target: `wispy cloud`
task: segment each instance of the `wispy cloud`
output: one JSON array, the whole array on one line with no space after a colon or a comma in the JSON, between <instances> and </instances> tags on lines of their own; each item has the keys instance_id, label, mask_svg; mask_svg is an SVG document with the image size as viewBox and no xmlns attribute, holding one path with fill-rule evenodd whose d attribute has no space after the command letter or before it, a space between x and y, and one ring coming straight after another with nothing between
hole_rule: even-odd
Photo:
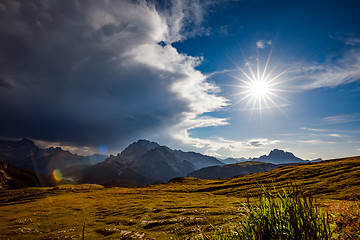
<instances>
[{"instance_id":1,"label":"wispy cloud","mask_svg":"<svg viewBox=\"0 0 360 240\"><path fill-rule=\"evenodd\" d=\"M342 42L346 44L346 45L353 46L360 46L360 37L353 33L345 33L347 34L342 33L344 34L339 34L334 36L332 35L330 36L331 38Z\"/></svg>"},{"instance_id":2,"label":"wispy cloud","mask_svg":"<svg viewBox=\"0 0 360 240\"><path fill-rule=\"evenodd\" d=\"M264 150L264 147L271 148L281 141L276 139L271 140L265 138L253 139L233 140L220 137L213 137L205 139L191 136L190 131L192 129L201 127L216 126L227 125L227 119L202 119L204 120L203 124L199 123L199 118L195 121L189 118L187 121L182 121L182 123L174 127L169 130L172 134L173 138L179 140L185 145L190 145L200 150L206 154L213 156L233 156L237 157L246 155L250 157L252 152L255 148L258 154L260 149Z\"/></svg>"},{"instance_id":3,"label":"wispy cloud","mask_svg":"<svg viewBox=\"0 0 360 240\"><path fill-rule=\"evenodd\" d=\"M303 127L299 129L309 131L318 132L326 132L330 131L326 129L321 129L311 128Z\"/></svg>"},{"instance_id":4,"label":"wispy cloud","mask_svg":"<svg viewBox=\"0 0 360 240\"><path fill-rule=\"evenodd\" d=\"M314 139L312 140L298 140L299 143L302 143L314 145L332 144L336 144L337 142L330 141L326 141L319 139Z\"/></svg>"},{"instance_id":5,"label":"wispy cloud","mask_svg":"<svg viewBox=\"0 0 360 240\"><path fill-rule=\"evenodd\" d=\"M340 56L334 60L330 59L324 63L315 63L298 65L298 66L287 73L287 77L289 82L293 87L294 89L303 90L307 90L325 87L335 87L344 84L349 83L360 80L360 50L356 49L348 50Z\"/></svg>"},{"instance_id":6,"label":"wispy cloud","mask_svg":"<svg viewBox=\"0 0 360 240\"><path fill-rule=\"evenodd\" d=\"M164 18L169 26L169 30L167 34L167 41L170 43L174 42L181 41L187 38L192 37L199 35L207 35L211 33L211 29L207 28L202 25L205 16L209 7L217 3L216 1L186 0L174 0L170 2L170 9L165 9L165 11L160 11L160 13Z\"/></svg>"},{"instance_id":7,"label":"wispy cloud","mask_svg":"<svg viewBox=\"0 0 360 240\"><path fill-rule=\"evenodd\" d=\"M359 46L360 44L360 38L348 38L345 40L345 44L353 46Z\"/></svg>"},{"instance_id":8,"label":"wispy cloud","mask_svg":"<svg viewBox=\"0 0 360 240\"><path fill-rule=\"evenodd\" d=\"M350 114L338 115L330 116L323 118L323 121L330 124L339 124L351 122L355 122L360 121L360 114L358 113L354 113L356 114Z\"/></svg>"},{"instance_id":9,"label":"wispy cloud","mask_svg":"<svg viewBox=\"0 0 360 240\"><path fill-rule=\"evenodd\" d=\"M335 134L337 133L333 133L328 135L331 137L341 138L346 137L345 135Z\"/></svg>"},{"instance_id":10,"label":"wispy cloud","mask_svg":"<svg viewBox=\"0 0 360 240\"><path fill-rule=\"evenodd\" d=\"M211 76L217 75L226 74L230 72L239 71L238 69L223 69L225 70L215 71L210 73L206 75L208 78L213 77Z\"/></svg>"},{"instance_id":11,"label":"wispy cloud","mask_svg":"<svg viewBox=\"0 0 360 240\"><path fill-rule=\"evenodd\" d=\"M320 137L323 139L330 137L335 138L349 138L349 136L347 135L336 133L339 132L344 132L341 130L334 130L328 129L324 129L306 128L304 127L299 129L304 130L310 132L311 132L311 137Z\"/></svg>"}]
</instances>

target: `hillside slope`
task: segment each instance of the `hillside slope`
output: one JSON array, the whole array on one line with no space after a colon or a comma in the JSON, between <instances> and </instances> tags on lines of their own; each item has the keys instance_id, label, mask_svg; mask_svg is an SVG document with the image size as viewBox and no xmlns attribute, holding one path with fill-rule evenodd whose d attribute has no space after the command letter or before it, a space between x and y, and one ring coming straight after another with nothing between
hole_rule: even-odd
<instances>
[{"instance_id":1,"label":"hillside slope","mask_svg":"<svg viewBox=\"0 0 360 240\"><path fill-rule=\"evenodd\" d=\"M260 172L267 171L277 168L278 166L274 164L268 163L259 162L251 161L233 164L216 166L212 166L204 168L191 172L186 176L193 177L203 179L211 179L226 178L243 175Z\"/></svg>"},{"instance_id":2,"label":"hillside slope","mask_svg":"<svg viewBox=\"0 0 360 240\"><path fill-rule=\"evenodd\" d=\"M360 199L360 156L352 157L322 161L322 162L284 166L270 171L246 175L229 179L209 180L203 180L192 178L184 178L176 182L172 187L174 191L201 192L209 192L214 194L229 195L233 195L241 197L246 197L249 193L256 195L262 191L258 188L259 184L275 185L281 187L291 184L296 184L318 196L322 197L340 199Z\"/></svg>"},{"instance_id":3,"label":"hillside slope","mask_svg":"<svg viewBox=\"0 0 360 240\"><path fill-rule=\"evenodd\" d=\"M8 163L1 159L0 160L0 189L14 189L18 188L37 187L52 186L53 184L50 177L45 176L39 173L37 174L30 170L25 169L14 166Z\"/></svg>"}]
</instances>

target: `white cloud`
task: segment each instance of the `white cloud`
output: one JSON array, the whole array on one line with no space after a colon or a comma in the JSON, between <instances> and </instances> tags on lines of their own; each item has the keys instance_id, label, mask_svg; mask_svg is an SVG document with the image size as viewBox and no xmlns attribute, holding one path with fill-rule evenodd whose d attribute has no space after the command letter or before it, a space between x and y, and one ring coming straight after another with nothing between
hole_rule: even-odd
<instances>
[{"instance_id":1,"label":"white cloud","mask_svg":"<svg viewBox=\"0 0 360 240\"><path fill-rule=\"evenodd\" d=\"M326 132L330 130L325 129L321 129L309 128L303 127L299 129L308 131L319 132Z\"/></svg>"},{"instance_id":2,"label":"white cloud","mask_svg":"<svg viewBox=\"0 0 360 240\"><path fill-rule=\"evenodd\" d=\"M8 7L17 3L21 11L17 8L3 12L5 20L0 23L0 29L4 36L17 36L20 40L15 43L4 38L4 48L11 49L0 56L0 104L1 114L8 117L0 119L1 133L8 133L2 137L27 137L65 146L96 146L100 144L108 144L113 148L129 141L160 132L163 136L178 139L177 135L181 134L183 140L190 144L195 141L185 134L190 130L199 127L227 125L227 118L205 117L206 113L220 110L229 104L228 100L219 94L221 90L217 85L208 81L207 77L196 69L203 59L180 53L170 44L200 34L205 34L206 30L202 26L206 9L212 2L174 0L167 3L165 7L145 1L66 1L36 2L37 8L32 8L33 1L20 2L13 0L3 1ZM34 54L23 55L20 51L10 51L21 47ZM21 124L21 130L13 123L22 121L27 118L27 124ZM37 23L33 27L34 17L41 25L41 31ZM47 101L43 101L39 96L46 96ZM27 43L23 46L13 45L19 43Z\"/></svg>"},{"instance_id":3,"label":"white cloud","mask_svg":"<svg viewBox=\"0 0 360 240\"><path fill-rule=\"evenodd\" d=\"M261 49L265 48L265 42L262 40L258 41L256 43L257 48L261 48Z\"/></svg>"},{"instance_id":4,"label":"white cloud","mask_svg":"<svg viewBox=\"0 0 360 240\"><path fill-rule=\"evenodd\" d=\"M332 38L336 40L338 40L348 45L353 47L354 46L360 46L360 38L356 35L352 33L348 33L344 34L339 34L335 36L332 36L331 34L330 38Z\"/></svg>"},{"instance_id":5,"label":"white cloud","mask_svg":"<svg viewBox=\"0 0 360 240\"><path fill-rule=\"evenodd\" d=\"M66 143L62 142L51 142L39 140L34 140L34 142L38 147L43 148L56 147L60 147L64 150L66 151L70 151L72 153L77 154L83 156L89 156L95 153L99 153L100 152L98 148L97 147L79 146L71 145L73 144L67 145Z\"/></svg>"},{"instance_id":6,"label":"white cloud","mask_svg":"<svg viewBox=\"0 0 360 240\"><path fill-rule=\"evenodd\" d=\"M272 40L260 40L256 42L256 44L257 48L262 49L263 49L268 45L272 45Z\"/></svg>"},{"instance_id":7,"label":"white cloud","mask_svg":"<svg viewBox=\"0 0 360 240\"><path fill-rule=\"evenodd\" d=\"M314 145L332 144L336 144L337 142L330 141L326 141L319 139L314 139L312 140L298 140L299 143L302 143Z\"/></svg>"},{"instance_id":8,"label":"white cloud","mask_svg":"<svg viewBox=\"0 0 360 240\"><path fill-rule=\"evenodd\" d=\"M184 39L198 35L207 34L209 30L203 27L202 24L204 20L204 16L208 7L213 4L214 1L187 0L172 0L171 3L171 7L165 11L160 11L160 13L164 18L169 26L169 30L167 34L167 42L170 43L184 40Z\"/></svg>"},{"instance_id":9,"label":"white cloud","mask_svg":"<svg viewBox=\"0 0 360 240\"><path fill-rule=\"evenodd\" d=\"M326 63L322 65L318 63L305 65L300 65L288 72L286 76L291 85L292 84L294 89L301 90L307 90L325 87L335 87L344 84L349 83L360 80L360 51L356 49L352 49L347 51L341 56L336 60L329 59Z\"/></svg>"},{"instance_id":10,"label":"white cloud","mask_svg":"<svg viewBox=\"0 0 360 240\"><path fill-rule=\"evenodd\" d=\"M344 123L360 121L360 114L356 113L354 114L348 114L338 115L330 116L323 118L323 121L330 124L340 124Z\"/></svg>"},{"instance_id":11,"label":"white cloud","mask_svg":"<svg viewBox=\"0 0 360 240\"><path fill-rule=\"evenodd\" d=\"M345 137L346 137L346 136L334 133L330 134L329 135L329 136L334 137L340 138Z\"/></svg>"},{"instance_id":12,"label":"white cloud","mask_svg":"<svg viewBox=\"0 0 360 240\"><path fill-rule=\"evenodd\" d=\"M254 139L250 140L246 143L252 147L257 147L269 145L273 145L278 143L281 141L277 140L260 139Z\"/></svg>"},{"instance_id":13,"label":"white cloud","mask_svg":"<svg viewBox=\"0 0 360 240\"><path fill-rule=\"evenodd\" d=\"M359 46L360 44L360 38L348 38L345 40L345 44L353 46Z\"/></svg>"}]
</instances>

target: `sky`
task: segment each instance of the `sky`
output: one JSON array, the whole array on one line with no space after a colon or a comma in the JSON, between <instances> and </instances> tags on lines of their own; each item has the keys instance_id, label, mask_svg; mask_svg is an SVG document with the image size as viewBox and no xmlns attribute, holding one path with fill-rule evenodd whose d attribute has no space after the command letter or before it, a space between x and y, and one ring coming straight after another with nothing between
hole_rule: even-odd
<instances>
[{"instance_id":1,"label":"sky","mask_svg":"<svg viewBox=\"0 0 360 240\"><path fill-rule=\"evenodd\" d=\"M138 139L147 139L172 148L198 152L220 158L233 157L257 157L277 148L292 152L303 159L326 159L360 155L360 18L358 1L339 1L207 0L118 1L74 0L29 1L1 0L0 8L0 138L5 139L31 138L42 147L57 146L81 154L103 153L116 154Z\"/></svg>"}]
</instances>

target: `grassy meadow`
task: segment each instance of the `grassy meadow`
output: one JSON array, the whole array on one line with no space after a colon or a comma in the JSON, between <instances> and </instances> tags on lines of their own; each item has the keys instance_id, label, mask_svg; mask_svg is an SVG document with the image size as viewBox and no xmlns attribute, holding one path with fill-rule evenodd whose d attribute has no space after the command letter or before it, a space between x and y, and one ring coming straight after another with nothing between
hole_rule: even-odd
<instances>
[{"instance_id":1,"label":"grassy meadow","mask_svg":"<svg viewBox=\"0 0 360 240\"><path fill-rule=\"evenodd\" d=\"M271 171L226 179L210 180L201 180L193 178L184 178L176 179L166 184L156 185L134 188L107 188L97 185L61 185L49 188L32 188L12 190L0 190L0 239L83 239L141 239L226 239L213 234L237 224L244 215L240 210L247 201L256 202L263 192L261 186L280 189L285 188L290 185L296 185L304 192L313 196L319 204L322 211L328 213L332 221L331 226L334 238L352 239L345 232L356 233L360 228L356 229L360 222L358 211L360 207L357 200L360 196L360 157L331 160L313 164L293 165L279 168Z\"/></svg>"}]
</instances>

